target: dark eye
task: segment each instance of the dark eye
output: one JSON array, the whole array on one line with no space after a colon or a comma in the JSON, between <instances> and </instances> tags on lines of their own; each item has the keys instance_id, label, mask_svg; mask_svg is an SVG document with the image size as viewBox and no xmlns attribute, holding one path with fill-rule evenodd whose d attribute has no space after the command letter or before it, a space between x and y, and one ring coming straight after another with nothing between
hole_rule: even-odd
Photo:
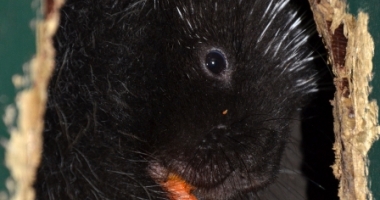
<instances>
[{"instance_id":1,"label":"dark eye","mask_svg":"<svg viewBox=\"0 0 380 200\"><path fill-rule=\"evenodd\" d=\"M206 56L205 63L207 69L214 74L218 74L225 70L227 66L225 65L227 65L225 57L221 52L215 50L211 50Z\"/></svg>"}]
</instances>

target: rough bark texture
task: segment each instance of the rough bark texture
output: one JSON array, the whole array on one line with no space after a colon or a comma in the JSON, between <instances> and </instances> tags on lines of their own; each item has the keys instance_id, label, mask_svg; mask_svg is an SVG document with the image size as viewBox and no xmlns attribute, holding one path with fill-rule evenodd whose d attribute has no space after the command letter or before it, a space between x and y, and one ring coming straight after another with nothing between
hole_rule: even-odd
<instances>
[{"instance_id":1,"label":"rough bark texture","mask_svg":"<svg viewBox=\"0 0 380 200\"><path fill-rule=\"evenodd\" d=\"M367 178L368 172L368 164L367 153L373 143L378 137L379 131L378 120L378 107L375 101L370 101L368 98L371 88L369 84L372 78L372 60L374 53L374 44L371 36L368 31L368 14L360 12L356 18L350 14L346 13L346 5L344 1L338 0L310 0L311 5L319 33L323 36L324 41L329 53L329 62L333 66L334 80L336 88L335 98L331 102L334 108L333 112L335 120L334 124L335 140L334 148L336 157L335 164L332 166L334 174L340 181L339 196L342 199L357 200L372 199L372 195L368 187L368 182Z\"/></svg>"},{"instance_id":2,"label":"rough bark texture","mask_svg":"<svg viewBox=\"0 0 380 200\"><path fill-rule=\"evenodd\" d=\"M33 59L26 65L27 68L24 76L16 75L12 78L16 87L20 88L24 88L17 94L16 101L18 111L17 127L11 128L11 133L10 140L6 148L6 166L10 169L11 177L8 181L7 185L11 195L11 199L18 200L31 200L35 199L35 193L32 186L36 175L36 171L39 165L41 157L42 143L43 120L47 96L46 90L51 73L54 66L54 61L55 51L52 44L52 38L58 25L59 18L58 11L63 2L62 0L43 0L43 13L44 19L39 19L36 26L37 36L36 40L37 44L37 52ZM12 113L15 113L11 106L7 111L4 121L10 126L12 126Z\"/></svg>"}]
</instances>

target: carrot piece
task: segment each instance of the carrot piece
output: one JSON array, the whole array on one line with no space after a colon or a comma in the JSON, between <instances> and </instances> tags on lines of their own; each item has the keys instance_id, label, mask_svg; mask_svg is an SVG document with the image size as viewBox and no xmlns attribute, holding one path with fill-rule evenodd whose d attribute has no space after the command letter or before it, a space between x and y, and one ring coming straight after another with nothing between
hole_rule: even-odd
<instances>
[{"instance_id":1,"label":"carrot piece","mask_svg":"<svg viewBox=\"0 0 380 200\"><path fill-rule=\"evenodd\" d=\"M192 194L191 193L194 188L195 187L189 184L180 177L179 176L172 173L170 173L167 180L166 181L161 183L161 186L166 190L168 191L170 200L197 200L197 198Z\"/></svg>"}]
</instances>

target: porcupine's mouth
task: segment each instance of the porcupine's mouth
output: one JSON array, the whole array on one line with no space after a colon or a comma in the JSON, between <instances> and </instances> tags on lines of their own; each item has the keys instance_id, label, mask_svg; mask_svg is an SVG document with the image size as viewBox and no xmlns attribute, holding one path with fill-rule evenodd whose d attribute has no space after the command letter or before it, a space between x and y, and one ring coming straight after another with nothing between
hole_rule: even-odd
<instances>
[{"instance_id":1,"label":"porcupine's mouth","mask_svg":"<svg viewBox=\"0 0 380 200\"><path fill-rule=\"evenodd\" d=\"M259 177L253 173L242 173L239 169L232 172L223 180L219 183L213 185L209 187L205 186L199 187L192 185L188 180L184 180L178 173L170 171L160 164L156 162L152 162L149 167L149 172L151 176L164 190L168 192L169 200L180 200L184 199L188 200L207 199L213 199L224 200L229 199L238 193L245 192L256 191L259 189L264 187L271 182L270 178L267 176L263 177Z\"/></svg>"}]
</instances>

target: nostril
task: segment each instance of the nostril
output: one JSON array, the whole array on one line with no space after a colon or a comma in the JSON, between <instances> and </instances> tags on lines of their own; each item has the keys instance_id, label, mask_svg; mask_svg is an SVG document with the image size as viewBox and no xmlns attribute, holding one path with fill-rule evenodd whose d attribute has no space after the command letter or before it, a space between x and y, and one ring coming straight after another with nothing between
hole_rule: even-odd
<instances>
[{"instance_id":1,"label":"nostril","mask_svg":"<svg viewBox=\"0 0 380 200\"><path fill-rule=\"evenodd\" d=\"M227 126L222 124L220 124L215 127L218 129L227 129Z\"/></svg>"},{"instance_id":2,"label":"nostril","mask_svg":"<svg viewBox=\"0 0 380 200\"><path fill-rule=\"evenodd\" d=\"M207 144L207 146L214 148L213 146L218 144L225 140L225 137L229 135L229 131L227 126L222 124L220 124L218 125L213 127L205 136L202 141L203 145Z\"/></svg>"}]
</instances>

